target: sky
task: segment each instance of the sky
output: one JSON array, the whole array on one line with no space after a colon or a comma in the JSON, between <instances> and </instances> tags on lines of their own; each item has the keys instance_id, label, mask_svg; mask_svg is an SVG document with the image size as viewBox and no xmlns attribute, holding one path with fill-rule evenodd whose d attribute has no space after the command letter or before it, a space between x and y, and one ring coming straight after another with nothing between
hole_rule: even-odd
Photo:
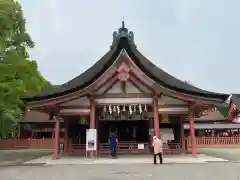
<instances>
[{"instance_id":1,"label":"sky","mask_svg":"<svg viewBox=\"0 0 240 180\"><path fill-rule=\"evenodd\" d=\"M239 9L240 5L240 0L154 0L150 1L142 0L124 0L118 1L106 0L20 0L26 20L27 29L35 43L35 48L30 50L30 57L38 62L40 71L47 80L54 84L61 84L70 80L85 71L103 56L109 49L112 42L112 33L121 26L121 22L124 17L126 27L130 30L134 32L135 42L140 52L160 68L180 79L188 81L195 86L210 91L226 93L240 93L239 71L240 65L240 13Z\"/></svg>"}]
</instances>

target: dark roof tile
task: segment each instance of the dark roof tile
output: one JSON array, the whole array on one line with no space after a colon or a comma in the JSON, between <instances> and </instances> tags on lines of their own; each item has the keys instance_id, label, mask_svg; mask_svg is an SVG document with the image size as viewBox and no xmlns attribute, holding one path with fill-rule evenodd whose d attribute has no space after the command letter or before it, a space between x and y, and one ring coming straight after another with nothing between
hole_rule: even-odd
<instances>
[{"instance_id":1,"label":"dark roof tile","mask_svg":"<svg viewBox=\"0 0 240 180\"><path fill-rule=\"evenodd\" d=\"M126 28L120 28L118 33L114 33L114 40L110 50L98 61L90 68L75 78L64 84L59 87L54 88L44 92L37 96L28 98L25 98L25 100L30 101L34 101L46 99L66 94L76 91L85 87L93 82L105 71L112 65L117 58L122 49L125 49L134 62L151 78L161 85L167 88L181 92L194 95L205 96L213 98L217 98L223 100L223 101L227 99L229 95L225 94L215 93L203 90L193 86L176 78L159 68L151 62L137 50L133 40L134 40L132 31L128 33L128 31Z\"/></svg>"}]
</instances>

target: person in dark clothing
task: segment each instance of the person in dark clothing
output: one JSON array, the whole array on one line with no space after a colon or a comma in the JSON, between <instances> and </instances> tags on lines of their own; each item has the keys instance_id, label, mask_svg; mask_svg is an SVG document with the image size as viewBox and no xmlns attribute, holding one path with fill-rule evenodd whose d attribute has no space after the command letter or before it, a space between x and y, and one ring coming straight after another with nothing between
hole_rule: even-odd
<instances>
[{"instance_id":1,"label":"person in dark clothing","mask_svg":"<svg viewBox=\"0 0 240 180\"><path fill-rule=\"evenodd\" d=\"M159 157L160 163L160 164L164 164L163 163L162 153L161 152L157 154L154 154L154 164L157 164L157 155Z\"/></svg>"},{"instance_id":2,"label":"person in dark clothing","mask_svg":"<svg viewBox=\"0 0 240 180\"><path fill-rule=\"evenodd\" d=\"M115 158L116 156L116 149L118 140L117 139L116 135L113 133L112 133L109 138L110 150L112 158Z\"/></svg>"}]
</instances>

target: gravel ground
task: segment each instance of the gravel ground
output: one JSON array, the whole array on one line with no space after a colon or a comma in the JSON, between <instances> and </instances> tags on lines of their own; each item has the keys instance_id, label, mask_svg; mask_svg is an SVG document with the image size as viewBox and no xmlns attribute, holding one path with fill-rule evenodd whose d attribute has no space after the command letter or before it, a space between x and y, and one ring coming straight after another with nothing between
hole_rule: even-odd
<instances>
[{"instance_id":1,"label":"gravel ground","mask_svg":"<svg viewBox=\"0 0 240 180\"><path fill-rule=\"evenodd\" d=\"M147 164L111 165L66 165L44 166L17 166L6 168L0 169L0 179L3 180L43 180L41 179L48 180L121 180L141 180L145 179L152 180L216 180L239 180L240 174L240 163L217 163L195 164L171 164L159 165Z\"/></svg>"}]
</instances>

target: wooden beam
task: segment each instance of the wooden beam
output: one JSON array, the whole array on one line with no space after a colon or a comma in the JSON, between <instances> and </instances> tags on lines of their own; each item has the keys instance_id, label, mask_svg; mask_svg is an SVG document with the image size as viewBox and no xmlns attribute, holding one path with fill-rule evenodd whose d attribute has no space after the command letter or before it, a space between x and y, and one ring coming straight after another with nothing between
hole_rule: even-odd
<instances>
[{"instance_id":1,"label":"wooden beam","mask_svg":"<svg viewBox=\"0 0 240 180\"><path fill-rule=\"evenodd\" d=\"M145 94L135 93L121 94L115 93L117 94L111 93L113 94L107 94L93 95L94 98L148 98L152 97L152 94Z\"/></svg>"},{"instance_id":2,"label":"wooden beam","mask_svg":"<svg viewBox=\"0 0 240 180\"><path fill-rule=\"evenodd\" d=\"M146 92L141 88L143 87L141 87L135 82L134 81L132 78L132 75L129 79L129 82L138 89L141 93L145 94L148 92Z\"/></svg>"},{"instance_id":3,"label":"wooden beam","mask_svg":"<svg viewBox=\"0 0 240 180\"><path fill-rule=\"evenodd\" d=\"M200 96L196 96L188 94L185 94L180 92L174 91L170 89L166 88L161 85L157 83L156 82L154 86L157 87L159 93L163 93L163 95L174 98L180 100L184 101L185 102L198 102L204 104L215 104L215 105L223 103L223 101L219 99L213 99L205 97Z\"/></svg>"},{"instance_id":4,"label":"wooden beam","mask_svg":"<svg viewBox=\"0 0 240 180\"><path fill-rule=\"evenodd\" d=\"M60 106L60 109L89 109L90 107L91 106L83 105L69 105L67 106Z\"/></svg>"},{"instance_id":5,"label":"wooden beam","mask_svg":"<svg viewBox=\"0 0 240 180\"><path fill-rule=\"evenodd\" d=\"M94 91L93 89L92 94L94 94L101 90L103 88L104 88L103 93L105 93L117 82L118 78L117 79L117 74L112 75L114 76L109 77L109 79L107 79L106 83L102 84L100 85L102 86L98 86L94 87Z\"/></svg>"},{"instance_id":6,"label":"wooden beam","mask_svg":"<svg viewBox=\"0 0 240 180\"><path fill-rule=\"evenodd\" d=\"M71 112L67 113L69 112L63 112L65 113L61 113L61 116L89 116L90 114L90 112Z\"/></svg>"},{"instance_id":7,"label":"wooden beam","mask_svg":"<svg viewBox=\"0 0 240 180\"><path fill-rule=\"evenodd\" d=\"M182 107L180 108L184 107L188 107L188 105L186 104L166 104L162 105L159 105L159 108L171 108Z\"/></svg>"},{"instance_id":8,"label":"wooden beam","mask_svg":"<svg viewBox=\"0 0 240 180\"><path fill-rule=\"evenodd\" d=\"M153 84L150 80L149 78L149 80L144 77L144 75L139 72L140 73L134 72L136 71L131 71L130 73L131 77L130 75L131 78L136 80L138 81L145 86L145 87L155 93L153 94L156 94L157 93L155 89L154 88ZM159 92L158 94L160 94Z\"/></svg>"},{"instance_id":9,"label":"wooden beam","mask_svg":"<svg viewBox=\"0 0 240 180\"><path fill-rule=\"evenodd\" d=\"M105 94L115 85L116 85L117 82L119 82L117 77L116 76L112 79L115 80L104 90L103 94Z\"/></svg>"}]
</instances>

